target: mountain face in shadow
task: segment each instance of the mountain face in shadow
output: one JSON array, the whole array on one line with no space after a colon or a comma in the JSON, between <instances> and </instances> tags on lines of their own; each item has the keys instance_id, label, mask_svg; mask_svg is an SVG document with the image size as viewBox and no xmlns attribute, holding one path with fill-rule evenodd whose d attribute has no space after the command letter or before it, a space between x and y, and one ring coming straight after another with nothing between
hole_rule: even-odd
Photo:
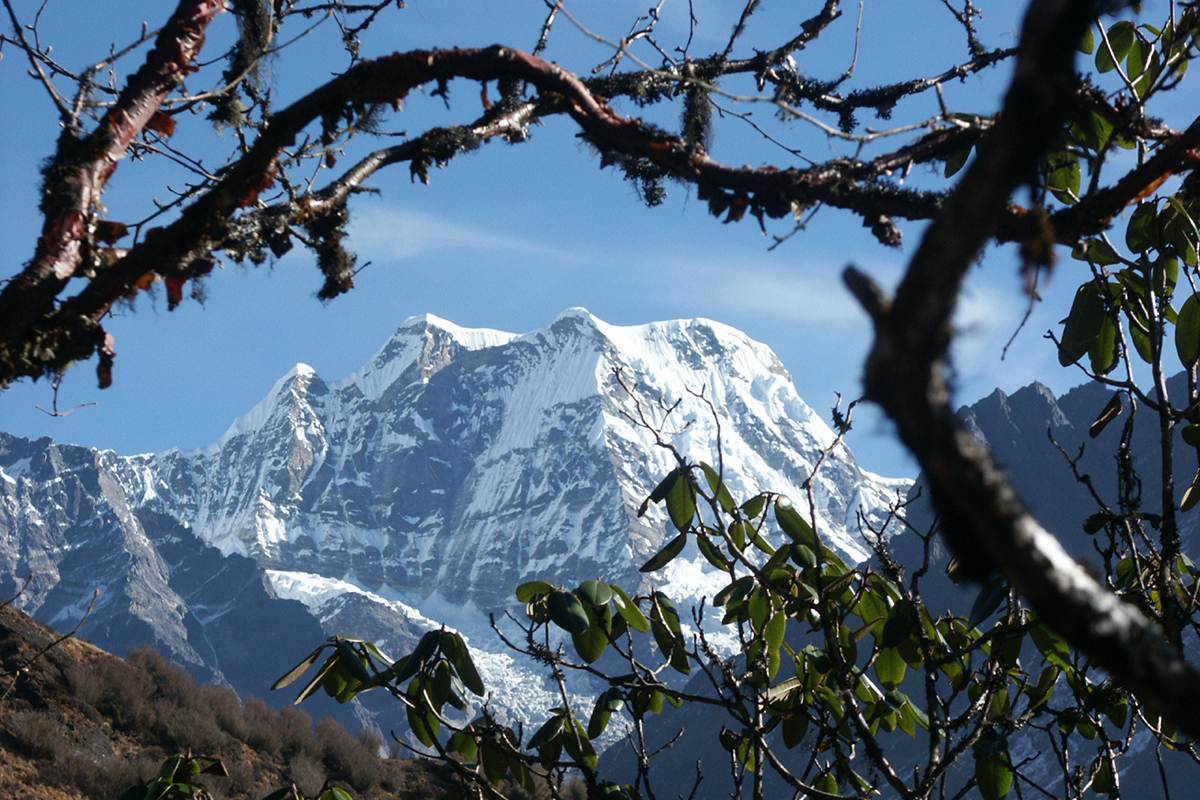
<instances>
[{"instance_id":1,"label":"mountain face in shadow","mask_svg":"<svg viewBox=\"0 0 1200 800\"><path fill-rule=\"evenodd\" d=\"M1125 428L1130 427L1129 454L1135 501L1142 513L1160 515L1163 504L1158 492L1162 473L1158 415L1148 407L1131 410L1128 406L1093 439L1089 429L1113 397L1112 391L1094 382L1077 387L1058 399L1045 387L1035 382L1008 396L999 390L958 412L977 437L986 442L1030 512L1080 561L1102 568L1100 550L1106 545L1105 532L1085 533L1085 523L1102 509L1096 498L1115 511L1120 509L1118 453ZM1175 508L1197 473L1197 450L1183 442L1178 429L1172 442ZM928 529L934 518L920 476L910 492L909 521L920 530ZM1196 514L1179 514L1177 518L1185 550L1195 541L1200 524ZM920 563L919 549L903 538L894 543L901 563ZM939 544L933 566L944 571L948 558ZM1181 375L1168 382L1168 392L1182 392L1185 378ZM1146 527L1155 536L1153 526Z\"/></svg>"}]
</instances>

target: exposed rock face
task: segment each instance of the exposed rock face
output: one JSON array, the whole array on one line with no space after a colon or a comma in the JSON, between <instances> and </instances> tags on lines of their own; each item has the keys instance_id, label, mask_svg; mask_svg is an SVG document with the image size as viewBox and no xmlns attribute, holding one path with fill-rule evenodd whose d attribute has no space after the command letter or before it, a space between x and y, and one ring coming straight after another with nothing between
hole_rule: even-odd
<instances>
[{"instance_id":1,"label":"exposed rock face","mask_svg":"<svg viewBox=\"0 0 1200 800\"><path fill-rule=\"evenodd\" d=\"M16 603L63 630L75 625L95 598L85 636L116 652L149 641L204 680L230 683L261 694L266 691L256 657L263 647L276 649L294 637L313 641L322 631L302 604L278 599L254 561L238 555L225 557L174 518L152 509L121 480L129 463L113 454L41 440L34 442L0 434L0 561L5 597L13 596L31 573L33 581Z\"/></svg>"},{"instance_id":2,"label":"exposed rock face","mask_svg":"<svg viewBox=\"0 0 1200 800\"><path fill-rule=\"evenodd\" d=\"M1124 425L1132 424L1129 451L1133 467L1144 487L1141 510L1158 515L1163 505L1157 489L1162 473L1157 415L1143 407L1132 418L1128 407L1094 439L1089 434L1090 426L1112 398L1112 391L1094 382L1077 387L1059 398L1037 382L1008 395L999 390L958 413L990 447L1028 508L1077 560L1103 570L1097 548L1106 546L1106 532L1087 533L1084 526L1089 517L1100 510L1087 487L1074 476L1069 458L1080 475L1087 476L1097 494L1112 508L1119 508L1116 458ZM1147 734L1134 739L1133 756L1122 763L1121 794L1134 800L1153 800L1163 796L1164 779L1175 792L1195 781L1195 767L1178 759L1163 759L1161 772ZM964 615L981 590L976 584L953 585L944 572L950 556L938 537L931 548L931 568L921 582L922 598L935 613L951 608ZM1044 754L1024 767L1024 773L1035 780L1048 780L1059 769L1044 749L1044 742L1026 730L1009 745ZM1196 473L1195 449L1183 443L1178 430L1173 448L1176 507ZM1198 517L1193 513L1178 516L1183 552L1196 553ZM914 536L895 540L899 560L910 565L920 564L920 547ZM924 498L908 506L908 521L919 529L926 529L934 518ZM1171 396L1182 396L1183 374L1167 383ZM1033 662L1038 656L1031 651L1022 657ZM912 492L919 492L923 480L919 478ZM1189 647L1191 659L1196 657L1194 645Z\"/></svg>"},{"instance_id":3,"label":"exposed rock face","mask_svg":"<svg viewBox=\"0 0 1200 800\"><path fill-rule=\"evenodd\" d=\"M329 384L304 364L282 377L268 396L207 449L132 456L0 435L0 579L11 586L32 571L37 577L22 607L63 628L79 619L96 588L103 589L86 634L119 653L127 643L151 641L197 673L261 693L266 669L251 654L279 648L298 661L322 636L352 622L364 635L387 636L400 652L412 640L401 605L380 603L382 597L417 605L437 592L439 603L489 610L509 604L514 586L535 576L567 585L596 575L634 587L643 578L636 569L660 548L667 530L661 509L638 518L639 503L674 465L672 454L635 420L643 415L689 458L716 461L718 433L732 490L744 498L767 489L796 495L834 434L798 396L791 377L768 348L721 324L697 319L618 328L574 308L543 329L523 335L464 329L431 316L408 319L361 371ZM866 557L855 515L875 517L910 484L865 473L841 446L821 470L814 486L819 527L828 542L853 560ZM698 557L682 560L657 581L674 581L683 595L705 589ZM306 604L279 598L268 576L291 576L286 594ZM338 582L375 595L348 596L329 588ZM636 402L621 386L636 387Z\"/></svg>"},{"instance_id":4,"label":"exposed rock face","mask_svg":"<svg viewBox=\"0 0 1200 800\"><path fill-rule=\"evenodd\" d=\"M430 317L408 321L363 371L329 386L303 365L281 380L268 400L236 423L221 441L201 454L173 453L158 457L158 475L169 475L170 492L153 486L167 513L190 521L205 539L226 552L245 553L267 567L332 575L352 574L366 585L386 584L400 591L424 595L435 589L452 598L494 608L508 601L512 587L533 574L562 582L603 571L614 579L633 580L633 567L653 553L663 537L659 519L639 520L632 510L670 465L668 453L622 415L633 407L612 371L619 367L649 405L685 400L668 426L691 425L686 444L709 459L715 450L715 425L689 390L706 390L724 418L726 455L748 485L762 480L761 488L798 487L832 434L797 396L787 373L769 351L727 328L706 322L678 322L624 329L607 326L584 312L567 312L546 329L522 336L460 329ZM820 503L840 548L857 557L863 553L848 523L859 505L879 504L891 484L870 481L845 453L823 476Z\"/></svg>"}]
</instances>

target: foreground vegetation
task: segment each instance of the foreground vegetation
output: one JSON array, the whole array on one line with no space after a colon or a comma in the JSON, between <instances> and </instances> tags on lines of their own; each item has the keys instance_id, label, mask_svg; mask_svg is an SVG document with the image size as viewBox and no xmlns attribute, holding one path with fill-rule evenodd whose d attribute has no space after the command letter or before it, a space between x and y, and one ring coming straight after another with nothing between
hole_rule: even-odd
<instances>
[{"instance_id":1,"label":"foreground vegetation","mask_svg":"<svg viewBox=\"0 0 1200 800\"><path fill-rule=\"evenodd\" d=\"M787 237L806 228L815 209L834 207L859 218L885 246L898 244L904 220L932 220L894 293L851 266L843 276L876 335L862 374L866 399L882 406L923 469L939 526L917 532L925 551L908 565L892 560L885 531L863 526L880 562L873 568L845 564L823 544L812 503L771 493L732 497L722 468L682 459L646 503L664 503L675 534L643 569L652 574L693 544L730 582L714 599L740 642L740 657L728 660L708 645L702 624L660 592L589 579L572 588L530 583L517 589L527 611L515 646L547 666L565 701L530 737L481 710L463 722L446 711L487 692L460 637L446 630L428 633L415 652L393 662L359 639L336 637L280 682L317 670L301 697L321 689L342 701L371 688L390 692L405 706L414 738L457 775L454 791L500 798L514 785L562 795L576 770L596 796L636 798L679 793L678 776L656 775L642 728L665 704L704 706L729 718L719 733L738 795L762 798L772 775L798 795L826 799L889 794L906 800L1029 793L1118 797L1138 788L1121 782L1123 766L1148 741L1168 794L1165 760L1200 764L1200 673L1185 655L1198 647L1200 586L1182 534L1200 501L1200 470L1187 487L1174 484L1175 452L1200 453L1200 120L1176 103L1198 50L1200 8L1173 1L1152 20L1099 18L1126 5L1080 0L1032 0L1016 50L988 49L978 40L974 0L943 3L961 30L968 56L940 74L845 91L853 72L816 81L797 70L797 58L841 16L839 0L828 0L794 28L751 46L742 40L761 3L746 2L724 50L702 57L657 42L659 7L637 21L588 80L539 56L565 4L551 3L533 53L509 47L420 51L363 59L359 36L393 4L235 2L240 32L221 69L199 59L205 32L224 5L210 0L182 0L131 79L97 102L94 76L126 51L81 74L64 72L37 37L20 28L8 42L26 56L59 111L63 133L44 173L42 230L31 260L0 289L0 384L47 375L56 381L73 362L95 357L100 384L113 381L116 344L103 325L114 307L162 284L173 309L225 258L262 264L299 243L314 250L326 301L352 288L357 262L345 244L351 197L380 169L406 162L415 179L494 138L523 142L535 121L560 114L654 206L669 179L686 184L725 222L791 220ZM1061 362L1118 393L1096 416L1097 433L1125 414L1111 492L1094 491L1095 508L1084 524L1104 564L1091 571L1072 560L1022 503L988 451L953 414L950 355L956 307L969 270L986 245L1012 242L1031 304L1052 265L1079 290L1063 327L1050 332ZM845 151L817 165L787 146L797 165L731 168L707 151L717 121L746 122L721 104L743 99L734 83L780 112L782 131L749 125L774 145L807 125ZM338 24L350 66L285 109L272 107L265 63L285 22L302 30L322 10ZM375 150L318 186L352 143L377 134L379 118L423 85L444 99L456 78L484 84L484 115ZM99 197L128 153L183 164L191 183L132 223L110 219ZM1004 107L988 115L956 113L944 105L943 84L1014 58ZM983 587L969 615L941 614L921 601L937 541L953 550L955 576ZM167 143L180 122L209 102L217 128L234 131L219 167L180 155ZM638 760L633 780L606 780L593 743L616 719L628 727ZM856 114L869 111L886 120L904 100L936 92L940 114L883 132L860 129ZM622 98L637 106L675 104L681 130L674 134L612 108ZM573 708L565 683L572 672L587 673L609 684L592 708ZM1150 417L1158 433L1149 459L1130 452L1135 417ZM1034 761L1009 746L1033 740L1055 770L1050 780L1025 771ZM956 187L905 185L900 177L932 164ZM211 93L173 97L187 75L212 69ZM704 673L708 692L692 693L667 675ZM899 757L905 737L920 743L916 765ZM1168 391L1167 376L1181 370L1180 390ZM851 424L839 409L833 421L841 433ZM620 673L595 665L615 657ZM777 754L799 748L798 764Z\"/></svg>"},{"instance_id":2,"label":"foreground vegetation","mask_svg":"<svg viewBox=\"0 0 1200 800\"><path fill-rule=\"evenodd\" d=\"M315 723L302 709L273 709L257 698L243 702L227 687L201 685L150 648L137 649L125 661L77 640L69 639L47 648L60 637L7 605L0 608L0 796L113 800L129 787L150 783L175 753L221 760L223 768L198 777L217 798L260 798L293 785L302 797L316 797L326 786L348 791L361 800L425 800L442 795L449 784L434 764L411 759L378 758L385 744L379 733L367 731L355 736L329 717Z\"/></svg>"}]
</instances>

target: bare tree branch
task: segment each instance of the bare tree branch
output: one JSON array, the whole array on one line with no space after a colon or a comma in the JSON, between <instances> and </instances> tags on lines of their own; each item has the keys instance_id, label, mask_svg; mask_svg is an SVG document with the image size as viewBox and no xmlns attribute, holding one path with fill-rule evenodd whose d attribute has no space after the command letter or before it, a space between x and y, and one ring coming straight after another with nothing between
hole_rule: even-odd
<instances>
[{"instance_id":1,"label":"bare tree branch","mask_svg":"<svg viewBox=\"0 0 1200 800\"><path fill-rule=\"evenodd\" d=\"M212 271L215 254L228 246L237 258L239 235L270 217L277 235L271 250L284 251L290 246L285 225L307 225L335 208L344 218L346 197L371 172L405 159L420 167L420 147L452 156L494 135L520 140L527 125L549 115L569 115L601 154L601 165L618 164L628 175L655 181L668 177L694 186L713 214L734 222L747 216L781 218L824 204L859 215L883 244L899 245L902 233L893 220L930 220L942 213L943 193L906 188L889 177L970 148L995 121L929 120L915 127L934 129L913 143L870 160L838 159L801 168L731 166L714 160L694 132L677 135L614 112L605 97L639 90L660 95L717 91L713 78L745 71L776 82L776 103L810 102L841 115L866 106L882 113L899 99L1006 58L1007 50L985 53L938 76L855 92L843 99L825 89L793 98L784 89L796 83L796 73L780 68L789 53L811 41L838 16L838 3L831 0L785 45L753 59L690 61L677 73L650 70L585 81L542 58L501 46L475 50L415 51L357 63L346 72L258 124L259 137L213 178L204 180L176 202L183 210L166 226L148 229L133 247L104 248L106 229L117 225L97 219L101 192L138 130L173 121L152 122L167 95L190 69L218 3L189 0L180 4L149 56L93 133L80 140L65 136L47 174L44 205L46 223L32 262L0 291L0 388L20 377L37 377L100 353L100 384L110 382L115 343L100 324L114 304L161 278L167 282L169 308L181 301L183 283ZM379 105L399 105L413 88L433 81L440 89L453 78L502 82L503 100L477 123L417 137L413 144L381 150L324 191L304 194L293 191L285 170L299 158L311 158L346 132L345 121L359 122ZM1001 203L989 232L1001 241L1075 244L1172 174L1193 167L1200 124L1180 134L1157 128L1158 152L1114 186L1092 190L1076 205L1049 215ZM323 299L351 287L354 269L337 242L341 228L331 241ZM288 189L288 208L261 209L260 194L275 181ZM1062 91L1062 109L1097 105L1093 92L1073 86ZM320 119L321 139L304 142L299 156L290 149L307 126ZM74 297L62 297L72 276L89 281ZM1115 108L1098 109L1115 125L1129 125ZM530 86L537 97L522 100L516 86ZM448 143L447 131L465 138Z\"/></svg>"},{"instance_id":2,"label":"bare tree branch","mask_svg":"<svg viewBox=\"0 0 1200 800\"><path fill-rule=\"evenodd\" d=\"M42 205L45 221L32 262L0 292L0 342L24 331L50 309L55 299L84 262L84 251L93 232L88 229L106 185L134 137L150 122L165 100L191 70L204 41L205 28L224 7L220 0L183 0L159 35L145 63L131 78L120 98L89 135L77 140L69 129L59 141L59 151L45 177Z\"/></svg>"}]
</instances>

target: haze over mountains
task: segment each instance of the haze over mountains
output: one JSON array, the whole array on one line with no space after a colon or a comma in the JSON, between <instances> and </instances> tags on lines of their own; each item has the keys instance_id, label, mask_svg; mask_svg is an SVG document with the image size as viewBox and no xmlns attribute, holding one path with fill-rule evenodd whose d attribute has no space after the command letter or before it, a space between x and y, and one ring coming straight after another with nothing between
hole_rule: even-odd
<instances>
[{"instance_id":1,"label":"haze over mountains","mask_svg":"<svg viewBox=\"0 0 1200 800\"><path fill-rule=\"evenodd\" d=\"M835 434L798 395L789 373L769 349L730 328L704 319L612 327L581 309L570 309L543 329L523 335L461 328L430 315L408 319L362 370L332 382L299 364L217 441L201 450L128 455L0 434L0 578L13 593L31 572L35 578L19 603L38 618L65 630L80 619L97 589L100 596L82 635L115 652L148 641L200 676L258 695L327 634L355 632L399 656L428 627L444 622L469 633L489 683L500 688L496 703L533 716L547 702L529 688L539 680L500 650L483 613L510 605L516 584L535 577L570 585L594 576L636 587L649 580L636 569L663 544L668 525L660 509L638 518L639 504L675 463L662 438L693 460L717 461L718 433L730 489L744 497L768 489L803 497L801 486ZM856 515L875 520L911 484L866 473L840 445L822 468L813 487L819 526L830 545L855 562L866 556ZM714 594L725 583L692 551L653 577L657 585L686 604Z\"/></svg>"}]
</instances>

